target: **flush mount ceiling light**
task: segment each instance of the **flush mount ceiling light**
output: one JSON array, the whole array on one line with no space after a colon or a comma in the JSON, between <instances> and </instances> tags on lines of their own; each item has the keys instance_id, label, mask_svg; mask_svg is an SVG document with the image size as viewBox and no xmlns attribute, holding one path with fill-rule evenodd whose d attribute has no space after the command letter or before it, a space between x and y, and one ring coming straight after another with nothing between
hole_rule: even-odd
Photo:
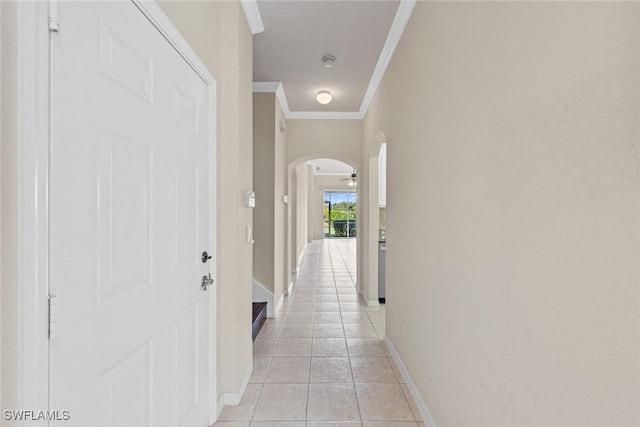
<instances>
[{"instance_id":1,"label":"flush mount ceiling light","mask_svg":"<svg viewBox=\"0 0 640 427\"><path fill-rule=\"evenodd\" d=\"M326 90L322 90L317 93L316 100L321 104L327 104L331 102L332 98L332 96L330 92Z\"/></svg>"},{"instance_id":2,"label":"flush mount ceiling light","mask_svg":"<svg viewBox=\"0 0 640 427\"><path fill-rule=\"evenodd\" d=\"M332 55L324 55L321 60L325 68L332 68L336 61L336 57Z\"/></svg>"}]
</instances>

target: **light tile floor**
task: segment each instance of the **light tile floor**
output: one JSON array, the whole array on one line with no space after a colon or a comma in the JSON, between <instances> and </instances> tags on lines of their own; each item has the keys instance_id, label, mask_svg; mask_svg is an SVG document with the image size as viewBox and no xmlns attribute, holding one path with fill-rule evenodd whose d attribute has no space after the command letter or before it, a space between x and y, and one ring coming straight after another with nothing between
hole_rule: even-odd
<instances>
[{"instance_id":1,"label":"light tile floor","mask_svg":"<svg viewBox=\"0 0 640 427\"><path fill-rule=\"evenodd\" d=\"M226 406L215 426L254 427L425 427L408 389L383 343L385 316L384 307L366 307L357 294L354 284L356 277L356 239L329 239L315 241L307 247L299 272L295 279L292 294L286 297L281 310L275 319L267 319L254 345L254 371L240 406Z\"/></svg>"}]
</instances>

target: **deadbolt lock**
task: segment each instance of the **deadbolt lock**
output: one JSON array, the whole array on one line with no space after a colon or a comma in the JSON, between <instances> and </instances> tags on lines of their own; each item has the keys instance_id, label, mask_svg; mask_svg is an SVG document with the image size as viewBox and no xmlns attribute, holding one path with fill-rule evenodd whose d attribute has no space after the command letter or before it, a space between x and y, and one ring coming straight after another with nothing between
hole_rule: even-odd
<instances>
[{"instance_id":1,"label":"deadbolt lock","mask_svg":"<svg viewBox=\"0 0 640 427\"><path fill-rule=\"evenodd\" d=\"M205 263L210 259L213 257L206 252L208 251L203 251L201 258L202 262Z\"/></svg>"}]
</instances>

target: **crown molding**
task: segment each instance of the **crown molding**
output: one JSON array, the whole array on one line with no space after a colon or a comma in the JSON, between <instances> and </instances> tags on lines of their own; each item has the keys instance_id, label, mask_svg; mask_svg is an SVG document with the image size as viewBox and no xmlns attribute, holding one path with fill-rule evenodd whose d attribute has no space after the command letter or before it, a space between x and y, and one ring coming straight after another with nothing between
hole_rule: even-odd
<instances>
[{"instance_id":1,"label":"crown molding","mask_svg":"<svg viewBox=\"0 0 640 427\"><path fill-rule=\"evenodd\" d=\"M289 119L292 113L289 108L288 102L281 82L253 82L253 92L258 93L275 93L281 107L283 111L285 118Z\"/></svg>"},{"instance_id":2,"label":"crown molding","mask_svg":"<svg viewBox=\"0 0 640 427\"><path fill-rule=\"evenodd\" d=\"M275 93L286 119L361 119L364 117L358 112L339 112L317 111L290 111L287 99L281 82L253 82L253 93Z\"/></svg>"},{"instance_id":3,"label":"crown molding","mask_svg":"<svg viewBox=\"0 0 640 427\"><path fill-rule=\"evenodd\" d=\"M281 82L253 82L253 92L260 93L275 93L281 86Z\"/></svg>"},{"instance_id":4,"label":"crown molding","mask_svg":"<svg viewBox=\"0 0 640 427\"><path fill-rule=\"evenodd\" d=\"M243 9L250 29L253 35L260 33L264 31L264 26L262 21L260 12L258 7L257 0L241 0L241 4Z\"/></svg>"},{"instance_id":5,"label":"crown molding","mask_svg":"<svg viewBox=\"0 0 640 427\"><path fill-rule=\"evenodd\" d=\"M290 118L290 117L292 113L290 110L284 89L282 84L280 83L275 93L281 107L283 111L285 118Z\"/></svg>"},{"instance_id":6,"label":"crown molding","mask_svg":"<svg viewBox=\"0 0 640 427\"><path fill-rule=\"evenodd\" d=\"M281 82L253 82L253 92L275 92L279 102L287 119L343 119L360 120L364 118L393 55L415 6L417 0L401 0L401 1L391 26L386 40L373 73L366 92L360 107L359 111L347 112L305 111L290 111L286 96Z\"/></svg>"},{"instance_id":7,"label":"crown molding","mask_svg":"<svg viewBox=\"0 0 640 427\"><path fill-rule=\"evenodd\" d=\"M359 112L363 118L366 114L373 98L377 90L395 50L401 38L415 5L416 0L401 0L384 45L373 73L368 87L362 102Z\"/></svg>"}]
</instances>

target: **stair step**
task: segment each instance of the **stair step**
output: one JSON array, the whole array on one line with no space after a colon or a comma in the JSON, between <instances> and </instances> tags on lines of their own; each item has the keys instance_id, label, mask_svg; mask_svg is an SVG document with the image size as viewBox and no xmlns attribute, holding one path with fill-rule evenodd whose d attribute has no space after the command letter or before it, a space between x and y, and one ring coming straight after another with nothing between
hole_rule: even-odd
<instances>
[{"instance_id":1,"label":"stair step","mask_svg":"<svg viewBox=\"0 0 640 427\"><path fill-rule=\"evenodd\" d=\"M253 312L252 321L252 338L254 342L260 330L266 319L267 307L267 302L254 302L252 312Z\"/></svg>"}]
</instances>

